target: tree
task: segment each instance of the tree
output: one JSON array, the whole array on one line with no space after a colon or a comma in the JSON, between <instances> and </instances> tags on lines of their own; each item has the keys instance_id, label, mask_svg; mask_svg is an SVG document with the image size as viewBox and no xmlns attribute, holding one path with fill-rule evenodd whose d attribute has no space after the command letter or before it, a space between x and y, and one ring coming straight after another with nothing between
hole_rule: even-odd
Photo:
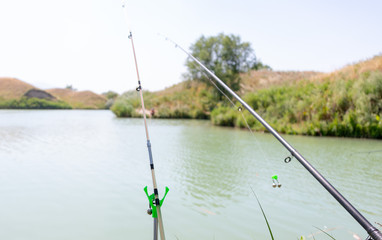
<instances>
[{"instance_id":1,"label":"tree","mask_svg":"<svg viewBox=\"0 0 382 240\"><path fill-rule=\"evenodd\" d=\"M256 57L250 43L246 42L241 42L240 36L230 35L225 35L221 33L216 36L208 37L202 36L190 47L191 53L194 56L232 89L236 91L240 89L240 82L239 73L246 72L251 69L268 68L270 67L262 64ZM208 77L192 59L187 59L186 64L189 72L185 77L191 80L204 81L208 81Z\"/></svg>"},{"instance_id":2,"label":"tree","mask_svg":"<svg viewBox=\"0 0 382 240\"><path fill-rule=\"evenodd\" d=\"M72 91L76 91L78 90L72 87L74 86L70 85L66 85L65 89L67 89Z\"/></svg>"}]
</instances>

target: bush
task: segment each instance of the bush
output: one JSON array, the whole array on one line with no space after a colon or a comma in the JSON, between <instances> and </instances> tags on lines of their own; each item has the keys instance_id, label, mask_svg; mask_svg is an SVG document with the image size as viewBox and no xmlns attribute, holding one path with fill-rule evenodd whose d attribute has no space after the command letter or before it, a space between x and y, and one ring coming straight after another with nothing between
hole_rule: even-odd
<instances>
[{"instance_id":1,"label":"bush","mask_svg":"<svg viewBox=\"0 0 382 240\"><path fill-rule=\"evenodd\" d=\"M118 117L133 117L135 109L133 107L126 99L117 99L114 103L111 108L111 111Z\"/></svg>"},{"instance_id":2,"label":"bush","mask_svg":"<svg viewBox=\"0 0 382 240\"><path fill-rule=\"evenodd\" d=\"M237 114L232 108L226 107L215 108L211 113L211 119L213 124L223 126L235 126L235 123L237 118Z\"/></svg>"}]
</instances>

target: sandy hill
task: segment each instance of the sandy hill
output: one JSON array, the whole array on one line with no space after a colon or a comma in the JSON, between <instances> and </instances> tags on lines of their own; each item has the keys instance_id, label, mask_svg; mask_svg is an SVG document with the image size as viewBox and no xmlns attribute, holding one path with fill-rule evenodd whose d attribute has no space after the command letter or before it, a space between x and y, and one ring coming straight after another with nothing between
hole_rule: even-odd
<instances>
[{"instance_id":1,"label":"sandy hill","mask_svg":"<svg viewBox=\"0 0 382 240\"><path fill-rule=\"evenodd\" d=\"M241 75L241 94L276 85L280 85L291 84L303 80L316 81L321 82L326 80L347 79L353 79L357 78L363 74L368 72L375 71L382 71L382 55L378 55L369 59L347 65L340 69L329 73L325 73L310 71L273 71L267 70L251 71L247 73Z\"/></svg>"},{"instance_id":2,"label":"sandy hill","mask_svg":"<svg viewBox=\"0 0 382 240\"><path fill-rule=\"evenodd\" d=\"M53 89L45 90L39 89L30 84L15 78L8 78L4 77L0 79L0 100L18 100L23 97L32 98L38 98L52 101L61 100L69 104L72 108L87 109L101 109L105 108L107 100L106 98L90 91L75 91L68 89Z\"/></svg>"},{"instance_id":3,"label":"sandy hill","mask_svg":"<svg viewBox=\"0 0 382 240\"><path fill-rule=\"evenodd\" d=\"M350 64L336 71L329 73L319 75L311 78L311 80L316 81L332 80L341 79L353 79L357 78L363 74L374 71L382 71L382 55L378 55L369 59L361 61L356 63Z\"/></svg>"},{"instance_id":4,"label":"sandy hill","mask_svg":"<svg viewBox=\"0 0 382 240\"><path fill-rule=\"evenodd\" d=\"M66 102L74 108L87 109L96 109L105 108L105 103L106 105L107 100L106 98L90 91L76 91L69 89L63 89L55 88L57 89L52 89L44 90L54 96L58 99Z\"/></svg>"},{"instance_id":5,"label":"sandy hill","mask_svg":"<svg viewBox=\"0 0 382 240\"><path fill-rule=\"evenodd\" d=\"M34 86L22 81L15 78L0 78L0 98L4 99L5 100L17 99L21 98L24 94L30 90L35 88Z\"/></svg>"}]
</instances>

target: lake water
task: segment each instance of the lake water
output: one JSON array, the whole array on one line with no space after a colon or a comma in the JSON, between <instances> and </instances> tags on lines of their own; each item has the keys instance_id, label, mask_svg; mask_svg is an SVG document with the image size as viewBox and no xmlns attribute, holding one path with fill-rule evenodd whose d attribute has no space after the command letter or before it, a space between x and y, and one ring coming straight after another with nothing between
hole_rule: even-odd
<instances>
[{"instance_id":1,"label":"lake water","mask_svg":"<svg viewBox=\"0 0 382 240\"><path fill-rule=\"evenodd\" d=\"M97 111L57 110L41 111L1 110L0 115L0 239L15 240L87 240L152 239L152 217L146 214L148 203L143 189L147 184L152 192L152 184L144 128L143 119L118 119L110 111ZM160 196L167 185L170 189L162 208L164 225L167 239L190 239L270 239L266 224L251 188L256 192L267 216L276 239L292 239L313 234L315 239L330 239L314 227L327 230L335 239L356 239L357 234L364 240L367 234L358 224L295 159L286 165L283 160L289 153L269 134L255 133L254 137L248 131L210 126L209 121L148 119L149 129ZM373 225L382 222L382 141L339 138L325 138L294 136L284 137L349 200ZM278 174L282 188L272 188L272 174Z\"/></svg>"}]
</instances>

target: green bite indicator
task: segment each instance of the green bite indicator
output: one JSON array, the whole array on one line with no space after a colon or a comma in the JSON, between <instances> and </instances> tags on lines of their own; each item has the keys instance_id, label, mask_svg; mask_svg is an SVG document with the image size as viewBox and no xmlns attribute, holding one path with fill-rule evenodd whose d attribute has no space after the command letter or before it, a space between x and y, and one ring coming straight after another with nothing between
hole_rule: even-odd
<instances>
[{"instance_id":1,"label":"green bite indicator","mask_svg":"<svg viewBox=\"0 0 382 240\"><path fill-rule=\"evenodd\" d=\"M155 204L155 195L154 193L150 195L148 194L147 185L144 189L144 193L145 192L149 202L150 206L150 207L147 211L147 212L150 216L151 214L153 218L157 218L157 206ZM165 193L163 197L160 201L160 206L162 206L164 200L169 190L169 189L167 186L165 189Z\"/></svg>"}]
</instances>

